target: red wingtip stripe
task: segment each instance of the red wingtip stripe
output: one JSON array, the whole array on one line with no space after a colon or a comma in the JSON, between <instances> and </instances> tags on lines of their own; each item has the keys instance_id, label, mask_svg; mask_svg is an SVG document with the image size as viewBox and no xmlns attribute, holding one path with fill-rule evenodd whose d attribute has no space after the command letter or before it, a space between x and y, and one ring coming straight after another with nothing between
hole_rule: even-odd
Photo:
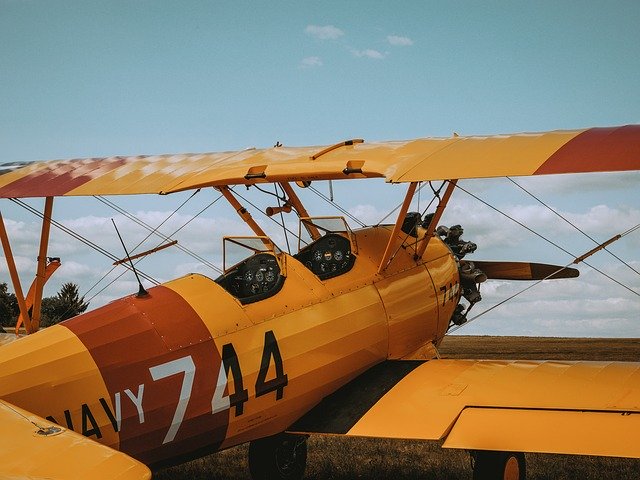
<instances>
[{"instance_id":1,"label":"red wingtip stripe","mask_svg":"<svg viewBox=\"0 0 640 480\"><path fill-rule=\"evenodd\" d=\"M618 171L640 170L640 125L628 125L623 127L592 128L584 131L569 141L559 149L537 169L534 175L546 174Z\"/></svg>"},{"instance_id":2,"label":"red wingtip stripe","mask_svg":"<svg viewBox=\"0 0 640 480\"><path fill-rule=\"evenodd\" d=\"M17 198L28 197L62 196L87 182L124 164L125 160L120 157L106 162L102 159L76 160L70 161L56 167L56 169L44 168L16 180L0 189L0 198L6 198L13 197ZM78 167L78 162L83 163Z\"/></svg>"}]
</instances>

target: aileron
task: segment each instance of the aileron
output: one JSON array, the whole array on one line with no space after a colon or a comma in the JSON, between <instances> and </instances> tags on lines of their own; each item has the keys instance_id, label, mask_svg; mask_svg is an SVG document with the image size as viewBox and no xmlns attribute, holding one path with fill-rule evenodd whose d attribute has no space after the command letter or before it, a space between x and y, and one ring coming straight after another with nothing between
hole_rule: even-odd
<instances>
[{"instance_id":1,"label":"aileron","mask_svg":"<svg viewBox=\"0 0 640 480\"><path fill-rule=\"evenodd\" d=\"M519 409L501 408L474 408L464 408L446 439L442 447L475 450L518 451L522 452L555 453L640 458L640 413L593 411Z\"/></svg>"}]
</instances>

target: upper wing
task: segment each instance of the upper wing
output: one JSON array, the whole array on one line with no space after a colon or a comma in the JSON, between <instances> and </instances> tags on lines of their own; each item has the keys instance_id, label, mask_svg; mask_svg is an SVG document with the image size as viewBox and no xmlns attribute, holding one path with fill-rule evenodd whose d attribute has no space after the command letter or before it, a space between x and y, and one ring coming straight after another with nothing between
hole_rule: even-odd
<instances>
[{"instance_id":1,"label":"upper wing","mask_svg":"<svg viewBox=\"0 0 640 480\"><path fill-rule=\"evenodd\" d=\"M167 193L200 187L265 182L381 177L390 182L409 182L434 180L607 171L640 170L640 124L628 126L528 134L417 139L406 141L371 143L348 141L338 145L294 148L282 147L267 149L217 153L122 157L44 162L0 164L0 198L75 195L102 195L156 193Z\"/></svg>"},{"instance_id":2,"label":"upper wing","mask_svg":"<svg viewBox=\"0 0 640 480\"><path fill-rule=\"evenodd\" d=\"M640 458L640 363L596 362L434 360L422 364L414 362L385 362L329 397L292 427L291 431L312 433L316 432L394 438L444 440L443 446L463 449L581 454Z\"/></svg>"},{"instance_id":3,"label":"upper wing","mask_svg":"<svg viewBox=\"0 0 640 480\"><path fill-rule=\"evenodd\" d=\"M147 467L128 456L45 420L6 402L0 400L0 479L75 479L79 478L113 480L146 480L151 478L151 473Z\"/></svg>"}]
</instances>

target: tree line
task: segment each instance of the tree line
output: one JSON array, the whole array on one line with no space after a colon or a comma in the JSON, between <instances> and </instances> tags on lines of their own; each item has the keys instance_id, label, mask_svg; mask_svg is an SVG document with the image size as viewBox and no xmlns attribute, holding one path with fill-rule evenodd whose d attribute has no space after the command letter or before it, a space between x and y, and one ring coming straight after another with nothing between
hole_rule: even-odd
<instances>
[{"instance_id":1,"label":"tree line","mask_svg":"<svg viewBox=\"0 0 640 480\"><path fill-rule=\"evenodd\" d=\"M41 307L41 319L40 326L45 327L50 326L77 315L85 311L88 307L89 303L84 301L84 297L80 297L77 285L71 282L63 284L60 290L55 296L42 298ZM8 291L7 283L0 283L0 330L3 327L14 327L20 313L16 296Z\"/></svg>"}]
</instances>

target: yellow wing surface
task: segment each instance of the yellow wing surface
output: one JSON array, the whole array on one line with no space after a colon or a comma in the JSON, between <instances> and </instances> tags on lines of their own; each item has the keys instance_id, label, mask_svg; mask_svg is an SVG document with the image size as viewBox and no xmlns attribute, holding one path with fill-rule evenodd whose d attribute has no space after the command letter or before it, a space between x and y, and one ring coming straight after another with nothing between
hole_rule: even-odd
<instances>
[{"instance_id":1,"label":"yellow wing surface","mask_svg":"<svg viewBox=\"0 0 640 480\"><path fill-rule=\"evenodd\" d=\"M640 364L614 362L515 361L434 360L425 363L409 362L385 362L326 399L292 427L291 431L393 438L443 440L446 447L467 449L577 454L640 458Z\"/></svg>"},{"instance_id":2,"label":"yellow wing surface","mask_svg":"<svg viewBox=\"0 0 640 480\"><path fill-rule=\"evenodd\" d=\"M54 424L6 402L0 400L0 479L63 479L145 480L151 478L151 472L146 466L128 456Z\"/></svg>"},{"instance_id":3,"label":"yellow wing surface","mask_svg":"<svg viewBox=\"0 0 640 480\"><path fill-rule=\"evenodd\" d=\"M166 193L202 187L267 182L380 177L389 182L409 182L433 180L608 171L640 170L640 124L628 126L506 135L416 139L407 141L364 143L360 140L347 141L333 146L283 147L216 153L100 158L48 162L14 163L0 165L0 198L26 197Z\"/></svg>"}]
</instances>

